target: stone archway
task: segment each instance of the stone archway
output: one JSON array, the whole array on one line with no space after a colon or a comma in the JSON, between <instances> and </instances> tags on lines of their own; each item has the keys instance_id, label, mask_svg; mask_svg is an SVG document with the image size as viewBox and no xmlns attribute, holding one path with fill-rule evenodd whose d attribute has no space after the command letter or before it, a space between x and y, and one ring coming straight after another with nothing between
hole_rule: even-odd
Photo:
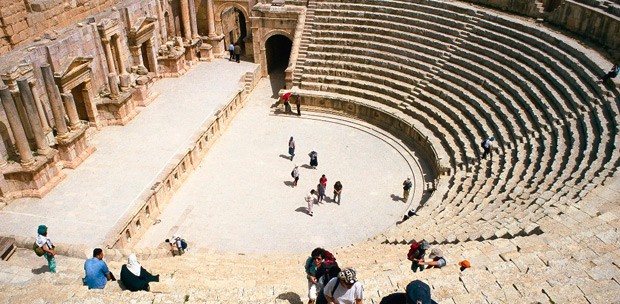
<instances>
[{"instance_id":1,"label":"stone archway","mask_svg":"<svg viewBox=\"0 0 620 304\"><path fill-rule=\"evenodd\" d=\"M284 35L280 34L276 34L269 37L265 42L265 54L268 72L269 74L274 73L284 73L284 70L289 66L289 60L292 48L292 40Z\"/></svg>"},{"instance_id":2,"label":"stone archway","mask_svg":"<svg viewBox=\"0 0 620 304\"><path fill-rule=\"evenodd\" d=\"M215 8L214 13L216 35L224 37L225 47L226 51L230 42L240 42L246 59L250 61L254 61L255 55L253 44L252 32L249 8L239 3L225 1L222 3L217 3L221 1L214 1ZM233 33L231 40L231 26L227 24L226 16L226 12L230 12L234 12L237 20L236 27L237 30Z\"/></svg>"}]
</instances>

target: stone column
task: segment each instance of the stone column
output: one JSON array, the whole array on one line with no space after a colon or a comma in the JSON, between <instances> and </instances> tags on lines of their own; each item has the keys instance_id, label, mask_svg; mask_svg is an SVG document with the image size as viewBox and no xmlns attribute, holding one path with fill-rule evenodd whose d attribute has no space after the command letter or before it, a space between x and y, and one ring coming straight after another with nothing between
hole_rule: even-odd
<instances>
[{"instance_id":1,"label":"stone column","mask_svg":"<svg viewBox=\"0 0 620 304\"><path fill-rule=\"evenodd\" d=\"M30 122L34 137L38 154L47 154L50 149L49 145L46 140L42 125L38 114L33 95L28 82L26 78L17 78L17 83L20 93L22 97L21 99L26 110L26 113Z\"/></svg>"},{"instance_id":2,"label":"stone column","mask_svg":"<svg viewBox=\"0 0 620 304\"><path fill-rule=\"evenodd\" d=\"M139 66L144 66L144 61L143 63L141 47L140 45L138 46L134 46L130 47L130 50L132 54L132 56L134 60L134 64L138 65Z\"/></svg>"},{"instance_id":3,"label":"stone column","mask_svg":"<svg viewBox=\"0 0 620 304\"><path fill-rule=\"evenodd\" d=\"M101 40L105 49L105 53L107 64L108 69L108 73L116 73L116 69L114 61L114 57L112 51L110 43L110 40L105 38Z\"/></svg>"},{"instance_id":4,"label":"stone column","mask_svg":"<svg viewBox=\"0 0 620 304\"><path fill-rule=\"evenodd\" d=\"M61 95L63 103L68 115L70 124L70 128L73 130L79 129L80 123L74 99L72 94L70 93L63 93Z\"/></svg>"},{"instance_id":5,"label":"stone column","mask_svg":"<svg viewBox=\"0 0 620 304\"><path fill-rule=\"evenodd\" d=\"M189 41L191 41L191 24L189 8L189 0L180 0L181 8L181 17L183 24L183 34L185 39Z\"/></svg>"},{"instance_id":6,"label":"stone column","mask_svg":"<svg viewBox=\"0 0 620 304\"><path fill-rule=\"evenodd\" d=\"M23 126L19 118L19 115L10 91L6 86L0 84L0 98L2 103L16 144L20 158L20 163L24 166L32 165L35 161L31 151L29 145Z\"/></svg>"},{"instance_id":7,"label":"stone column","mask_svg":"<svg viewBox=\"0 0 620 304\"><path fill-rule=\"evenodd\" d=\"M191 25L192 37L199 40L200 36L198 33L197 25L196 14L195 0L189 0L190 17Z\"/></svg>"},{"instance_id":8,"label":"stone column","mask_svg":"<svg viewBox=\"0 0 620 304\"><path fill-rule=\"evenodd\" d=\"M65 112L63 107L59 90L54 81L53 75L50 64L43 64L41 68L46 89L52 111L53 116L56 127L57 134L58 138L65 139L68 135L68 129L65 120Z\"/></svg>"},{"instance_id":9,"label":"stone column","mask_svg":"<svg viewBox=\"0 0 620 304\"><path fill-rule=\"evenodd\" d=\"M116 35L116 36L113 40L117 53L118 57L119 56L118 60L119 66L119 71L120 75L123 75L128 74L124 63L122 54L122 50L119 39L120 40L119 36Z\"/></svg>"},{"instance_id":10,"label":"stone column","mask_svg":"<svg viewBox=\"0 0 620 304\"><path fill-rule=\"evenodd\" d=\"M89 78L84 84L82 88L82 99L90 122L92 122L98 129L100 125L98 117L98 113L95 102L94 97L94 92L92 88L91 80Z\"/></svg>"},{"instance_id":11,"label":"stone column","mask_svg":"<svg viewBox=\"0 0 620 304\"><path fill-rule=\"evenodd\" d=\"M117 75L113 73L112 73L108 75L108 80L110 91L110 93L113 98L118 96L120 94L118 84Z\"/></svg>"},{"instance_id":12,"label":"stone column","mask_svg":"<svg viewBox=\"0 0 620 304\"><path fill-rule=\"evenodd\" d=\"M207 9L208 37L213 38L217 36L215 28L215 21L213 5L213 0L207 0Z\"/></svg>"},{"instance_id":13,"label":"stone column","mask_svg":"<svg viewBox=\"0 0 620 304\"><path fill-rule=\"evenodd\" d=\"M149 63L149 68L148 66L149 71L155 73L155 75L159 75L158 70L157 58L155 45L154 44L154 39L152 36L150 39L145 42L147 50L147 56Z\"/></svg>"},{"instance_id":14,"label":"stone column","mask_svg":"<svg viewBox=\"0 0 620 304\"><path fill-rule=\"evenodd\" d=\"M164 15L160 0L155 0L156 4L157 15L158 17L159 26L161 41L163 42L167 41L166 21Z\"/></svg>"},{"instance_id":15,"label":"stone column","mask_svg":"<svg viewBox=\"0 0 620 304\"><path fill-rule=\"evenodd\" d=\"M31 90L34 97L35 104L38 112L38 114L44 133L45 134L50 133L51 129L48 122L46 114L46 111L41 101L39 96L40 96L39 90L37 86L37 80L35 79L30 85Z\"/></svg>"}]
</instances>

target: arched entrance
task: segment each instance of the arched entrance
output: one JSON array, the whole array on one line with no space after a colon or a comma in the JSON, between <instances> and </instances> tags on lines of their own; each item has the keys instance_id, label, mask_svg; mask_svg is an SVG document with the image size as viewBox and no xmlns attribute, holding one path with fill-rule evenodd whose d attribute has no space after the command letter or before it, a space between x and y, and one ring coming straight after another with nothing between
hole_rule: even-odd
<instances>
[{"instance_id":1,"label":"arched entrance","mask_svg":"<svg viewBox=\"0 0 620 304\"><path fill-rule=\"evenodd\" d=\"M268 74L277 73L281 73L283 74L288 65L292 47L292 41L287 37L283 35L272 35L265 43L265 48L268 70Z\"/></svg>"},{"instance_id":2,"label":"arched entrance","mask_svg":"<svg viewBox=\"0 0 620 304\"><path fill-rule=\"evenodd\" d=\"M246 25L246 17L242 11L235 7L231 6L221 12L221 29L224 36L224 42L227 50L230 44L238 44L241 48L241 52L242 56L249 53L246 49L246 42L248 35Z\"/></svg>"}]
</instances>

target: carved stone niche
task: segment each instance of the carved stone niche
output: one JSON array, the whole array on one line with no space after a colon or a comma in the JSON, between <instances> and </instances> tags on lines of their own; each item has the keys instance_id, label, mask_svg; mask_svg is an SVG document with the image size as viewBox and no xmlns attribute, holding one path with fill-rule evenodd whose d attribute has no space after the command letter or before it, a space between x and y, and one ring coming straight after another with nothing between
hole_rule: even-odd
<instances>
[{"instance_id":1,"label":"carved stone niche","mask_svg":"<svg viewBox=\"0 0 620 304\"><path fill-rule=\"evenodd\" d=\"M154 100L157 94L151 94L150 89L153 82L153 78L159 75L157 59L157 53L153 34L156 28L156 18L150 17L143 17L138 19L134 25L130 28L128 36L129 40L129 48L131 52L134 64L132 68L132 73L135 72L139 75L136 80L136 86L133 92L133 98L139 106L146 106Z\"/></svg>"},{"instance_id":2,"label":"carved stone niche","mask_svg":"<svg viewBox=\"0 0 620 304\"><path fill-rule=\"evenodd\" d=\"M93 89L91 83L91 73L89 65L92 61L92 57L77 57L63 70L54 74L55 81L63 96L64 107L69 119L71 131L67 137L63 139L58 138L58 148L64 167L74 169L96 150L95 147L90 147L86 139L86 131L90 125L99 127L99 119L97 115ZM83 120L87 120L89 124L82 123Z\"/></svg>"},{"instance_id":3,"label":"carved stone niche","mask_svg":"<svg viewBox=\"0 0 620 304\"><path fill-rule=\"evenodd\" d=\"M158 54L158 62L160 66L161 70L161 75L164 77L178 77L184 74L187 70L187 66L185 56L185 47L173 41L168 41L165 45L160 48Z\"/></svg>"}]
</instances>

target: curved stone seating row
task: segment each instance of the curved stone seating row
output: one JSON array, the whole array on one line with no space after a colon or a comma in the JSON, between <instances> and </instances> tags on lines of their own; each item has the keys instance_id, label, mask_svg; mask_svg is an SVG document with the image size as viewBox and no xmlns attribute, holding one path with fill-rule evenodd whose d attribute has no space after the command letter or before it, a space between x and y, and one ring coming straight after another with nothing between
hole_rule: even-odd
<instances>
[{"instance_id":1,"label":"curved stone seating row","mask_svg":"<svg viewBox=\"0 0 620 304\"><path fill-rule=\"evenodd\" d=\"M436 223L448 223L451 217L463 215L463 220L450 222L455 228L469 222L475 230L484 217L496 219L488 231L519 221L515 214L536 213L518 224L509 235L517 235L532 227L540 217L542 205L568 204L584 194L589 183L602 182L613 173L619 155L615 150L618 105L608 97L609 91L594 82L602 68L575 49L573 45L551 37L547 32L512 20L454 4L420 0L411 2L397 1L331 1L319 3L315 12L313 38L309 47L308 61L312 66L301 75L303 89L313 89L305 79L326 91L337 90L329 83L338 83L338 77L353 88L337 87L338 94L346 95L350 89L357 96L375 96L374 100L403 109L393 98L382 101L386 88L396 91L395 96L410 93L404 106L412 116L425 125L443 124L443 127L431 127L447 146L458 145L454 166L467 171L449 178L450 187L443 189L427 204L428 212L438 219ZM497 135L500 153L487 168L460 166L479 155L479 140L488 134ZM332 62L337 62L338 71L330 72ZM367 83L373 81L382 85L381 90ZM485 211L482 217L475 215L476 211ZM385 71L388 65L396 72Z\"/></svg>"}]
</instances>

